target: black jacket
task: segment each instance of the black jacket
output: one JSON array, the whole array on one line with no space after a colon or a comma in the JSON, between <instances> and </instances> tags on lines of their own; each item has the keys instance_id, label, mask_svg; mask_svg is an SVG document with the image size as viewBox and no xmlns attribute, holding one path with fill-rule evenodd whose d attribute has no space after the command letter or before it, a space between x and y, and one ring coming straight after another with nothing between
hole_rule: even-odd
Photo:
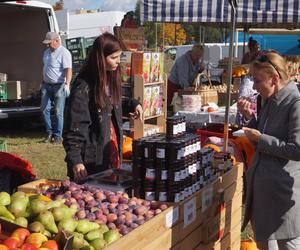
<instances>
[{"instance_id":1,"label":"black jacket","mask_svg":"<svg viewBox=\"0 0 300 250\"><path fill-rule=\"evenodd\" d=\"M98 109L95 103L92 89L86 81L77 79L73 84L72 90L66 108L63 138L63 144L66 152L66 156L65 160L68 168L68 176L73 177L72 167L80 163L84 164L89 174L100 172L105 170L109 167L110 159L110 118L113 119L120 149L120 159L122 159L122 140L123 136L122 127L122 106L113 106L102 109L103 110ZM124 103L124 111L129 112L133 112L136 107L139 103L135 99Z\"/></svg>"}]
</instances>

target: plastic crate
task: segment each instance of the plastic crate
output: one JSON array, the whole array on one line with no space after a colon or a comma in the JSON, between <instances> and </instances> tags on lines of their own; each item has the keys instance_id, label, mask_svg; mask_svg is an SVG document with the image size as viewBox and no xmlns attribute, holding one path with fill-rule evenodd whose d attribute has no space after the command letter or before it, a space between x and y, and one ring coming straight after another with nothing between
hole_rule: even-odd
<instances>
[{"instance_id":1,"label":"plastic crate","mask_svg":"<svg viewBox=\"0 0 300 250\"><path fill-rule=\"evenodd\" d=\"M86 57L86 49L84 48L80 49L75 49L69 50L72 56L73 61L78 60L84 60Z\"/></svg>"},{"instance_id":2,"label":"plastic crate","mask_svg":"<svg viewBox=\"0 0 300 250\"><path fill-rule=\"evenodd\" d=\"M84 49L85 47L85 41L84 37L78 37L76 38L66 39L66 46L68 50L79 49Z\"/></svg>"},{"instance_id":3,"label":"plastic crate","mask_svg":"<svg viewBox=\"0 0 300 250\"><path fill-rule=\"evenodd\" d=\"M0 82L0 100L7 100L8 98L7 83L5 82Z\"/></svg>"},{"instance_id":4,"label":"plastic crate","mask_svg":"<svg viewBox=\"0 0 300 250\"><path fill-rule=\"evenodd\" d=\"M224 124L220 124L212 123L210 124L209 124L205 127L196 130L196 132L200 137L202 147L203 146L208 138L209 137L216 137L223 138L224 136ZM229 133L228 137L232 139L235 138L232 134L234 131L238 130L238 128L232 127L229 128Z\"/></svg>"},{"instance_id":5,"label":"plastic crate","mask_svg":"<svg viewBox=\"0 0 300 250\"><path fill-rule=\"evenodd\" d=\"M88 37L90 38L85 38L84 43L85 48L87 48L93 45L94 42L97 37Z\"/></svg>"},{"instance_id":6,"label":"plastic crate","mask_svg":"<svg viewBox=\"0 0 300 250\"><path fill-rule=\"evenodd\" d=\"M6 140L4 140L0 139L0 151L5 152L7 152L7 145Z\"/></svg>"}]
</instances>

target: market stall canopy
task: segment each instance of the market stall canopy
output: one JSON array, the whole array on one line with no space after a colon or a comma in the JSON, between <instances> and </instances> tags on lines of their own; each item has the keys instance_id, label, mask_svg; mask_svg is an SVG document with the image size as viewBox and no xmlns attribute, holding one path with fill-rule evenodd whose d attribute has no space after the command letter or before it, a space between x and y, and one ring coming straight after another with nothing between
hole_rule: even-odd
<instances>
[{"instance_id":1,"label":"market stall canopy","mask_svg":"<svg viewBox=\"0 0 300 250\"><path fill-rule=\"evenodd\" d=\"M182 22L195 23L195 22L210 26L217 25L228 26L231 21L231 7L228 0L146 0L141 0L141 21L145 22L149 21L154 22ZM255 27L265 28L264 27L295 29L300 27L300 5L299 0L239 0L236 17L236 27L248 28Z\"/></svg>"}]
</instances>

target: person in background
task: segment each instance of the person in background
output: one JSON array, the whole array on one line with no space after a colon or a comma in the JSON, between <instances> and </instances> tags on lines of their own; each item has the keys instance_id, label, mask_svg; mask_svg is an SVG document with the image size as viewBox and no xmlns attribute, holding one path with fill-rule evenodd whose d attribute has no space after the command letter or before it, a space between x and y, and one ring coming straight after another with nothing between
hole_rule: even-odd
<instances>
[{"instance_id":1,"label":"person in background","mask_svg":"<svg viewBox=\"0 0 300 250\"><path fill-rule=\"evenodd\" d=\"M248 47L249 51L246 53L244 55L242 59L242 64L249 64L258 56L260 49L260 47L257 41L252 38L254 37L250 37L248 43Z\"/></svg>"},{"instance_id":2,"label":"person in background","mask_svg":"<svg viewBox=\"0 0 300 250\"><path fill-rule=\"evenodd\" d=\"M71 53L64 47L61 44L60 36L55 32L48 32L43 43L49 47L44 51L43 60L43 82L41 88L41 109L46 128L47 136L44 142L48 143L54 140L55 143L62 143L62 133L63 129L65 101L70 91L70 85L72 77L72 60ZM54 110L54 114L52 117L52 107Z\"/></svg>"},{"instance_id":3,"label":"person in background","mask_svg":"<svg viewBox=\"0 0 300 250\"><path fill-rule=\"evenodd\" d=\"M104 33L95 40L87 59L73 83L66 111L65 126L63 137L63 143L66 153L66 160L69 178L78 182L84 181L87 176L93 174L103 171L109 168L119 168L122 157L122 144L123 140L122 129L122 108L121 89L120 66L120 58L122 51L122 44L115 36L109 33ZM123 111L130 114L133 119L142 118L143 111L141 106L137 100L131 100L123 104Z\"/></svg>"},{"instance_id":4,"label":"person in background","mask_svg":"<svg viewBox=\"0 0 300 250\"><path fill-rule=\"evenodd\" d=\"M255 147L255 153L252 161L252 165L246 173L247 190L243 230L246 226L250 219L259 250L272 249L300 249L300 94L295 84L289 81L286 69L285 61L279 54L272 52L265 52L252 62L250 68L250 73L253 77L254 83L253 87L258 91L262 99L263 105L257 118L251 108L251 103L246 100L240 100L238 104L238 108L249 120L248 128L244 128L245 134Z\"/></svg>"},{"instance_id":5,"label":"person in background","mask_svg":"<svg viewBox=\"0 0 300 250\"><path fill-rule=\"evenodd\" d=\"M188 87L192 85L197 75L203 71L205 67L201 64L200 60L203 56L204 51L204 47L201 45L194 45L191 50L188 51L177 59L174 64L171 70L168 80L168 106L171 103L174 93L178 91L178 89L182 89Z\"/></svg>"},{"instance_id":6,"label":"person in background","mask_svg":"<svg viewBox=\"0 0 300 250\"><path fill-rule=\"evenodd\" d=\"M253 106L255 111L257 105L256 105L258 94L257 96L257 91L253 89L253 82L252 78L248 75L242 77L240 86L239 91L239 99L246 99L252 103L252 108ZM251 37L249 39L248 45L249 51L243 56L242 60L242 64L249 64L256 59L260 52L260 50L258 42ZM236 123L240 126L244 126L246 122L246 119L238 110L236 118Z\"/></svg>"}]
</instances>

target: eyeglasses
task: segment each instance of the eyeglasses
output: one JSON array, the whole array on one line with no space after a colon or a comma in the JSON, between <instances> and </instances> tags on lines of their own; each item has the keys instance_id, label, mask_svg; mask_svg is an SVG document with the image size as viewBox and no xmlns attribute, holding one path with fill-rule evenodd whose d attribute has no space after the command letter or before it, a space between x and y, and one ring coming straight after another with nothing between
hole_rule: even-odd
<instances>
[{"instance_id":1,"label":"eyeglasses","mask_svg":"<svg viewBox=\"0 0 300 250\"><path fill-rule=\"evenodd\" d=\"M271 60L265 55L260 56L257 60L260 62L266 62L268 63L275 69L279 76L280 79L281 77L281 75L277 66L271 62Z\"/></svg>"}]
</instances>

